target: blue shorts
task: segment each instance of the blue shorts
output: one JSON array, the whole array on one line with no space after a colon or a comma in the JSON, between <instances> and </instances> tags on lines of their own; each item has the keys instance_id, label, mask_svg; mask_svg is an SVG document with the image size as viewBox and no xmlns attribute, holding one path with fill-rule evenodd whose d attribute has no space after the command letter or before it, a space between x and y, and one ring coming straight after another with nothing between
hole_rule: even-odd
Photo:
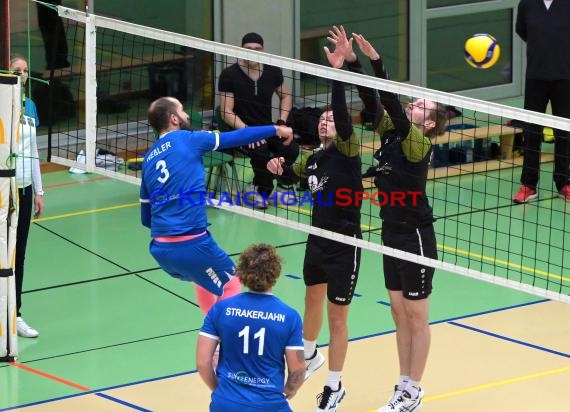
<instances>
[{"instance_id":1,"label":"blue shorts","mask_svg":"<svg viewBox=\"0 0 570 412\"><path fill-rule=\"evenodd\" d=\"M207 233L201 236L190 240L178 242L159 242L152 240L149 248L150 252L162 269L177 279L194 282L217 296L222 296L224 286L235 274L235 265L226 252L219 247L208 231Z\"/></svg>"}]
</instances>

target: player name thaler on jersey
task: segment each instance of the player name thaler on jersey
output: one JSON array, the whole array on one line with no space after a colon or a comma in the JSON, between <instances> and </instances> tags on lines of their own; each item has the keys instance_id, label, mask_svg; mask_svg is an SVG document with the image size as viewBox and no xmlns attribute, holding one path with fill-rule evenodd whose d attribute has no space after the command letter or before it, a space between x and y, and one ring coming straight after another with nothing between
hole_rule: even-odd
<instances>
[{"instance_id":1,"label":"player name thaler on jersey","mask_svg":"<svg viewBox=\"0 0 570 412\"><path fill-rule=\"evenodd\" d=\"M267 312L263 311L243 309L231 307L227 307L226 310L226 316L232 316L245 317L255 319L272 320L284 323L285 321L285 315L280 313Z\"/></svg>"},{"instance_id":2,"label":"player name thaler on jersey","mask_svg":"<svg viewBox=\"0 0 570 412\"><path fill-rule=\"evenodd\" d=\"M171 142L166 142L158 147L154 148L150 154L148 156L146 160L148 162L154 158L156 156L166 151L171 148Z\"/></svg>"}]
</instances>

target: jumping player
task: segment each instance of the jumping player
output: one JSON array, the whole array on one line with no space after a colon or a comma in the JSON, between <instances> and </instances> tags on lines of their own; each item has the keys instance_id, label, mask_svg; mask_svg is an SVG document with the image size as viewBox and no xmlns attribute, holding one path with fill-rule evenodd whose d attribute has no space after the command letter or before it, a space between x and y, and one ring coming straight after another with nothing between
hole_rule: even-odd
<instances>
[{"instance_id":1,"label":"jumping player","mask_svg":"<svg viewBox=\"0 0 570 412\"><path fill-rule=\"evenodd\" d=\"M221 295L232 296L240 291L239 280L233 279L235 267L231 259L217 244L207 230L206 204L204 200L205 186L205 173L201 156L209 151L233 147L255 142L275 135L285 139L284 143L289 144L293 137L292 129L284 126L267 126L251 127L225 133L218 133L202 131L191 131L188 114L184 112L182 104L173 97L162 97L151 103L148 112L149 124L159 133L159 138L144 156L140 194L142 224L151 229L150 252L164 270L173 277L195 283L198 304L205 314Z\"/></svg>"}]
</instances>

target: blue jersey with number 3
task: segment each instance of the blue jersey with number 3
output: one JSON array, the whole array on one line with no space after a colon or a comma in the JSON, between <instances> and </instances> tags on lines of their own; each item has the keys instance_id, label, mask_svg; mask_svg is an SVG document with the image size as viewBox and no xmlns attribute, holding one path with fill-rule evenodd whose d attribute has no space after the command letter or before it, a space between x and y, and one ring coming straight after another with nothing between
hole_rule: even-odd
<instances>
[{"instance_id":1,"label":"blue jersey with number 3","mask_svg":"<svg viewBox=\"0 0 570 412\"><path fill-rule=\"evenodd\" d=\"M150 227L152 236L173 236L199 233L207 227L205 192L205 174L202 157L208 151L233 147L255 142L275 135L275 126L257 126L224 133L201 131L176 130L166 133L157 140L144 156L140 193L141 209L141 216L143 224Z\"/></svg>"},{"instance_id":2,"label":"blue jersey with number 3","mask_svg":"<svg viewBox=\"0 0 570 412\"><path fill-rule=\"evenodd\" d=\"M220 340L220 355L217 369L218 385L212 395L212 401L233 402L236 410L281 410L288 405L284 396L285 364L284 354L286 349L303 350L301 317L297 312L272 294L250 292L246 292L218 302L209 312L200 331L201 335Z\"/></svg>"},{"instance_id":3,"label":"blue jersey with number 3","mask_svg":"<svg viewBox=\"0 0 570 412\"><path fill-rule=\"evenodd\" d=\"M151 236L169 236L195 233L204 230L208 224L202 196L205 191L205 173L201 155L218 147L219 134L210 132L172 131L161 137L148 151L144 156L141 190L141 200L148 199L151 209Z\"/></svg>"}]
</instances>

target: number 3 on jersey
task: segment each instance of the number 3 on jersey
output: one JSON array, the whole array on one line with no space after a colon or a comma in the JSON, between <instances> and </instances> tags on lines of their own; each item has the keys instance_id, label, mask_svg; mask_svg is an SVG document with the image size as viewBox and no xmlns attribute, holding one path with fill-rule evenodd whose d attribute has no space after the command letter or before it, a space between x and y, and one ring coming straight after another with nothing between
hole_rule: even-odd
<instances>
[{"instance_id":1,"label":"number 3 on jersey","mask_svg":"<svg viewBox=\"0 0 570 412\"><path fill-rule=\"evenodd\" d=\"M169 176L169 172L166 166L166 162L163 160L161 160L156 163L156 170L160 170L161 176L156 179L161 183L165 183L168 180Z\"/></svg>"}]
</instances>

